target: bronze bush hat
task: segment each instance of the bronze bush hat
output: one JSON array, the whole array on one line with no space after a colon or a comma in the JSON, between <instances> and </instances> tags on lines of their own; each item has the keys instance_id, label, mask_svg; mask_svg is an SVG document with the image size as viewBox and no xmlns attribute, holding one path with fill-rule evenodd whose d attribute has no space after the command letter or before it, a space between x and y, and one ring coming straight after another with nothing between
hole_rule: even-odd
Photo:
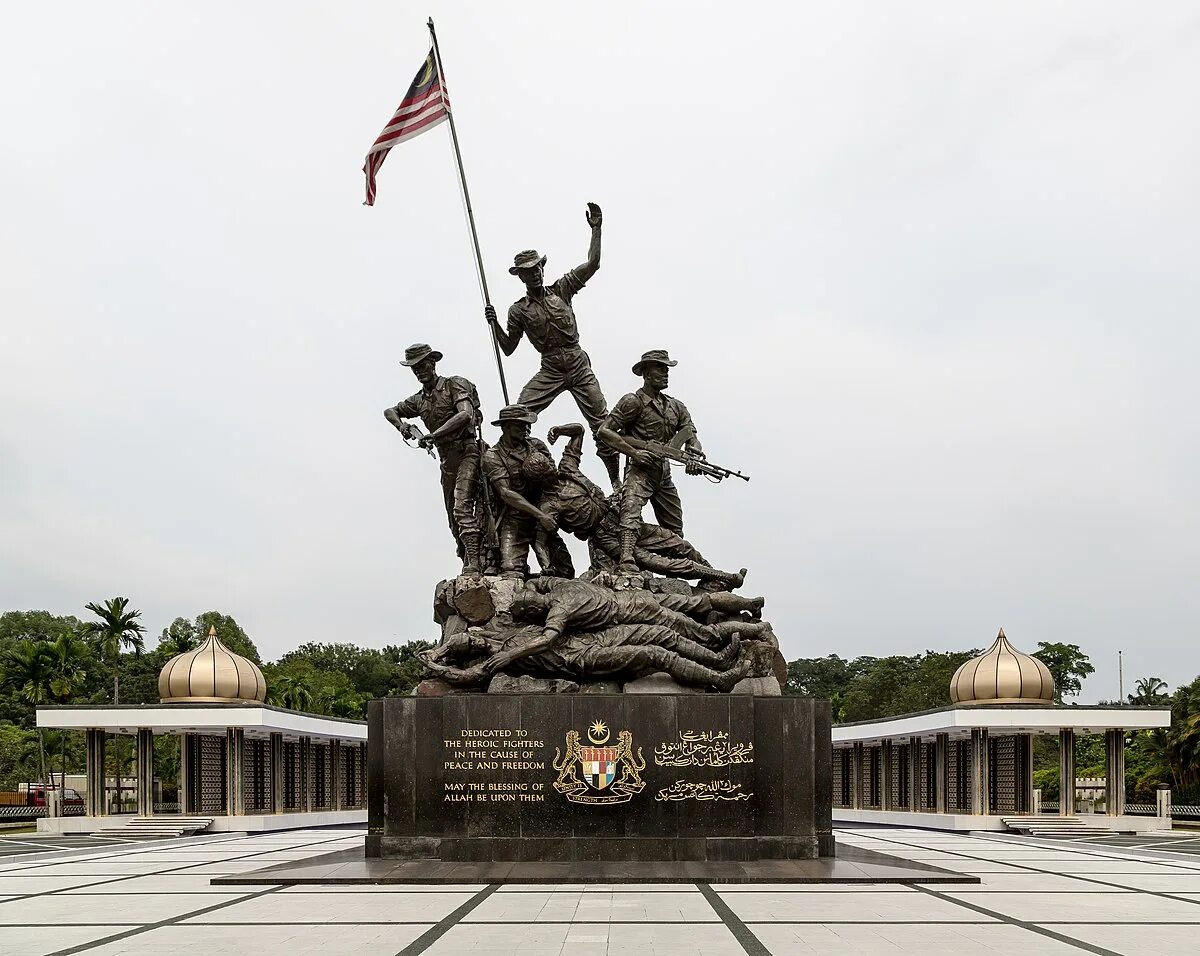
<instances>
[{"instance_id":1,"label":"bronze bush hat","mask_svg":"<svg viewBox=\"0 0 1200 956\"><path fill-rule=\"evenodd\" d=\"M664 365L668 367L674 367L679 363L675 360L672 360L666 350L650 350L644 352L640 360L632 366L632 370L635 375L641 375L644 364L656 363Z\"/></svg>"},{"instance_id":2,"label":"bronze bush hat","mask_svg":"<svg viewBox=\"0 0 1200 956\"><path fill-rule=\"evenodd\" d=\"M405 357L401 364L405 366L412 366L422 361L427 358L432 357L434 361L439 361L443 358L443 354L439 351L432 349L429 345L422 343L418 343L408 347L405 351Z\"/></svg>"},{"instance_id":3,"label":"bronze bush hat","mask_svg":"<svg viewBox=\"0 0 1200 956\"><path fill-rule=\"evenodd\" d=\"M537 422L537 415L523 405L514 404L502 407L497 419L491 423L495 426L499 426L506 422L525 422L531 424Z\"/></svg>"},{"instance_id":4,"label":"bronze bush hat","mask_svg":"<svg viewBox=\"0 0 1200 956\"><path fill-rule=\"evenodd\" d=\"M520 251L514 258L514 265L508 269L511 274L516 275L520 269L531 268L539 264L544 266L548 257L539 254L535 249Z\"/></svg>"}]
</instances>

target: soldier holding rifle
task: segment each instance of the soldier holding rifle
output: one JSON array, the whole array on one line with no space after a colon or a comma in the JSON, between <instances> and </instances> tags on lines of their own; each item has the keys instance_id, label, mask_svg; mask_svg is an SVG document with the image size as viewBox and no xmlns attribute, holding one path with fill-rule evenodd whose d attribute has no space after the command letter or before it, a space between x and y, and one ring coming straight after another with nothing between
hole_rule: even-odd
<instances>
[{"instance_id":1,"label":"soldier holding rifle","mask_svg":"<svg viewBox=\"0 0 1200 956\"><path fill-rule=\"evenodd\" d=\"M671 475L668 458L681 459L688 474L708 473L719 480L716 471L727 471L707 464L688 409L681 401L665 394L669 379L669 369L678 364L665 350L649 350L632 368L633 373L643 377L643 387L622 397L598 432L599 439L627 457L620 512L620 560L618 568L622 573L637 573L638 567L634 554L641 526L641 512L648 501L652 507L659 526L683 536L683 512L681 500Z\"/></svg>"},{"instance_id":2,"label":"soldier holding rifle","mask_svg":"<svg viewBox=\"0 0 1200 956\"><path fill-rule=\"evenodd\" d=\"M426 344L414 344L405 350L403 365L410 367L422 387L417 393L384 411L385 418L407 439L415 438L419 447L426 450L436 447L441 465L441 482L447 517L463 567L462 574L478 574L482 569L482 502L479 495L480 449L476 434L481 418L478 393L474 384L462 377L438 375L436 367L443 355ZM420 417L428 430L425 435L404 419Z\"/></svg>"}]
</instances>

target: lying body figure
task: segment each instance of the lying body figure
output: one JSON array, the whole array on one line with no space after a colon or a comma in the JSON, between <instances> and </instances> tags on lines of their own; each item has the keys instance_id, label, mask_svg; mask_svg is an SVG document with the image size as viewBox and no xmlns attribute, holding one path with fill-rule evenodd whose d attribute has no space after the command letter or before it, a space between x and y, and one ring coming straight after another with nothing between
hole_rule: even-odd
<instances>
[{"instance_id":1,"label":"lying body figure","mask_svg":"<svg viewBox=\"0 0 1200 956\"><path fill-rule=\"evenodd\" d=\"M558 466L545 455L530 456L525 466L531 478L539 482L543 490L540 509L561 528L588 542L594 570L616 570L621 556L621 519L619 506L581 471L584 429L579 423L551 427L547 437L553 445L561 436L569 439ZM633 558L640 569L670 577L700 581L707 587L732 590L744 584L745 569L734 573L713 568L695 548L679 534L654 524L642 522L636 535Z\"/></svg>"},{"instance_id":2,"label":"lying body figure","mask_svg":"<svg viewBox=\"0 0 1200 956\"><path fill-rule=\"evenodd\" d=\"M709 647L721 645L723 636L737 632L743 638L757 638L769 628L765 623L739 620L718 625L704 624L700 620L715 611L725 615L735 615L743 611L759 614L765 601L762 597L748 598L725 592L703 592L690 594L658 593L640 589L616 590L589 581L554 578L538 578L526 582L524 590L514 596L511 611L514 621L531 623L544 622L544 632L567 633L594 631L614 625L633 624L657 624L669 627L684 636Z\"/></svg>"},{"instance_id":3,"label":"lying body figure","mask_svg":"<svg viewBox=\"0 0 1200 956\"><path fill-rule=\"evenodd\" d=\"M741 642L732 631L728 645L721 651L711 650L666 626L655 624L624 624L589 632L548 638L542 626L526 625L489 633L474 630L451 636L440 647L419 653L422 660L433 674L457 686L484 685L491 675L502 672L546 679L566 679L578 682L605 680L629 680L663 671L682 684L730 691L744 677L770 675L774 651L773 641ZM725 622L715 627L737 629L741 622Z\"/></svg>"}]
</instances>

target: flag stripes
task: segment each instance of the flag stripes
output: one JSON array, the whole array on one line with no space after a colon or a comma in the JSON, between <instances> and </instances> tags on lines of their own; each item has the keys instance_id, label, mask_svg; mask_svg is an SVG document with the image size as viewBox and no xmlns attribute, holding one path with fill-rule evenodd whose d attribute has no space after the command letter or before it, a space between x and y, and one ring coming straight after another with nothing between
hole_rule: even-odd
<instances>
[{"instance_id":1,"label":"flag stripes","mask_svg":"<svg viewBox=\"0 0 1200 956\"><path fill-rule=\"evenodd\" d=\"M434 52L431 50L399 105L368 153L363 169L366 179L366 206L374 205L376 193L376 177L391 148L428 130L446 120L448 116L449 98L437 69Z\"/></svg>"}]
</instances>

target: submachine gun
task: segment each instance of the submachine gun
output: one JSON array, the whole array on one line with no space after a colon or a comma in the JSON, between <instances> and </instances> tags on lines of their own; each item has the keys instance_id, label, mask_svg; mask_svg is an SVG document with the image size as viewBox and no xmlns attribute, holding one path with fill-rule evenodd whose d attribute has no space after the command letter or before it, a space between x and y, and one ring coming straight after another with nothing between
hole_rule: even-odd
<instances>
[{"instance_id":1,"label":"submachine gun","mask_svg":"<svg viewBox=\"0 0 1200 956\"><path fill-rule=\"evenodd\" d=\"M418 426L413 422L401 420L397 420L393 422L407 446L419 448L419 440L424 437L424 434ZM436 458L437 457L432 447L426 447L425 450L429 456Z\"/></svg>"},{"instance_id":2,"label":"submachine gun","mask_svg":"<svg viewBox=\"0 0 1200 956\"><path fill-rule=\"evenodd\" d=\"M691 467L693 471L703 475L716 484L728 477L736 477L748 482L751 477L736 471L713 463L683 447L695 436L695 430L691 425L682 429L667 443L650 440L642 440L642 447L652 454L676 463Z\"/></svg>"}]
</instances>

